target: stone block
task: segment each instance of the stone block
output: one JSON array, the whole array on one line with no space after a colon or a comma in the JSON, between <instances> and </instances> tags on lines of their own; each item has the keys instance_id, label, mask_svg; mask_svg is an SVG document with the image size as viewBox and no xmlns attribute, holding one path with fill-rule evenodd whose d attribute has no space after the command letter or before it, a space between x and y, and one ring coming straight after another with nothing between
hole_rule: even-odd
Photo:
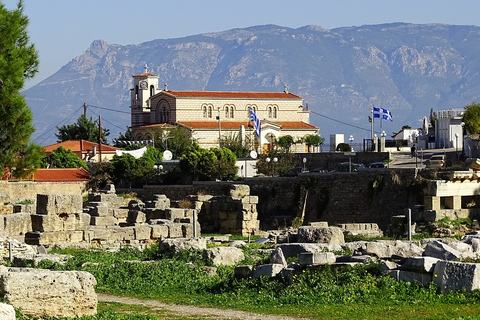
<instances>
[{"instance_id":1,"label":"stone block","mask_svg":"<svg viewBox=\"0 0 480 320\"><path fill-rule=\"evenodd\" d=\"M150 240L151 238L152 230L151 226L145 225L147 226L136 226L133 228L135 237L135 240Z\"/></svg>"},{"instance_id":2,"label":"stone block","mask_svg":"<svg viewBox=\"0 0 480 320\"><path fill-rule=\"evenodd\" d=\"M460 290L464 289L467 291L471 291L480 289L480 264L476 263L469 263L450 261L445 261L441 260L436 263L433 274L433 281L435 282L442 292L447 293L453 290Z\"/></svg>"},{"instance_id":3,"label":"stone block","mask_svg":"<svg viewBox=\"0 0 480 320\"><path fill-rule=\"evenodd\" d=\"M182 224L176 223L170 223L169 225L168 223L169 233L168 237L171 238L180 238L184 237L183 235Z\"/></svg>"},{"instance_id":4,"label":"stone block","mask_svg":"<svg viewBox=\"0 0 480 320\"><path fill-rule=\"evenodd\" d=\"M85 231L89 229L91 220L91 216L88 214L84 213L80 213L78 214L70 214L66 216L63 220L64 220L64 230L71 231L79 231L77 230Z\"/></svg>"},{"instance_id":5,"label":"stone block","mask_svg":"<svg viewBox=\"0 0 480 320\"><path fill-rule=\"evenodd\" d=\"M32 226L31 215L27 213L18 213L14 214L8 215L3 216L4 224L4 230L6 234L12 237L14 236L23 235L28 232L32 230Z\"/></svg>"},{"instance_id":6,"label":"stone block","mask_svg":"<svg viewBox=\"0 0 480 320\"><path fill-rule=\"evenodd\" d=\"M284 267L282 264L267 264L265 265L261 265L256 267L255 272L254 270L253 278L258 278L262 276L273 277L277 276L281 271Z\"/></svg>"},{"instance_id":7,"label":"stone block","mask_svg":"<svg viewBox=\"0 0 480 320\"><path fill-rule=\"evenodd\" d=\"M91 226L87 232L86 230L85 237L88 242L89 242L97 240L106 240L110 239L111 235L111 228L107 228L104 226L96 227L98 226Z\"/></svg>"},{"instance_id":8,"label":"stone block","mask_svg":"<svg viewBox=\"0 0 480 320\"><path fill-rule=\"evenodd\" d=\"M37 194L37 205L36 214L56 214L58 215L64 213L70 214L71 213L81 213L83 210L83 200L81 195L53 194Z\"/></svg>"},{"instance_id":9,"label":"stone block","mask_svg":"<svg viewBox=\"0 0 480 320\"><path fill-rule=\"evenodd\" d=\"M400 281L412 283L416 282L420 283L425 286L427 286L431 281L432 283L432 274L430 273L424 273L416 272L401 270L390 270L386 271L386 273L394 278L398 281Z\"/></svg>"},{"instance_id":10,"label":"stone block","mask_svg":"<svg viewBox=\"0 0 480 320\"><path fill-rule=\"evenodd\" d=\"M163 209L150 208L146 208L144 211L146 218L145 218L147 222L151 220L162 219L166 219L166 217L165 210Z\"/></svg>"},{"instance_id":11,"label":"stone block","mask_svg":"<svg viewBox=\"0 0 480 320\"><path fill-rule=\"evenodd\" d=\"M248 278L253 277L254 270L254 266L252 265L242 265L240 266L236 266L234 270L234 277L242 279L243 278Z\"/></svg>"},{"instance_id":12,"label":"stone block","mask_svg":"<svg viewBox=\"0 0 480 320\"><path fill-rule=\"evenodd\" d=\"M234 247L214 247L212 248L207 248L203 253L204 258L211 261L215 265L228 265L232 266L241 261L245 259L244 253L241 249Z\"/></svg>"},{"instance_id":13,"label":"stone block","mask_svg":"<svg viewBox=\"0 0 480 320\"><path fill-rule=\"evenodd\" d=\"M129 209L128 214L126 222L130 224L145 223L146 223L146 214L141 211Z\"/></svg>"},{"instance_id":14,"label":"stone block","mask_svg":"<svg viewBox=\"0 0 480 320\"><path fill-rule=\"evenodd\" d=\"M32 231L46 232L49 231L56 231L63 230L63 221L59 216L55 215L31 215L32 229Z\"/></svg>"},{"instance_id":15,"label":"stone block","mask_svg":"<svg viewBox=\"0 0 480 320\"><path fill-rule=\"evenodd\" d=\"M79 242L83 241L83 231L60 231L40 232L27 232L25 235L25 243L33 245L52 245L59 242Z\"/></svg>"},{"instance_id":16,"label":"stone block","mask_svg":"<svg viewBox=\"0 0 480 320\"><path fill-rule=\"evenodd\" d=\"M345 243L343 233L341 229L337 227L326 227L328 228L318 227L320 228L309 226L303 226L298 229L298 242L313 243L315 242L320 243Z\"/></svg>"},{"instance_id":17,"label":"stone block","mask_svg":"<svg viewBox=\"0 0 480 320\"><path fill-rule=\"evenodd\" d=\"M104 202L90 202L89 205L93 207L91 209L89 212L90 215L95 216L99 216L104 217L109 215L109 207L108 203Z\"/></svg>"},{"instance_id":18,"label":"stone block","mask_svg":"<svg viewBox=\"0 0 480 320\"><path fill-rule=\"evenodd\" d=\"M436 241L429 242L426 246L423 255L424 256L434 257L443 260L453 260L462 258L462 252L461 252L446 244L442 242L435 240Z\"/></svg>"},{"instance_id":19,"label":"stone block","mask_svg":"<svg viewBox=\"0 0 480 320\"><path fill-rule=\"evenodd\" d=\"M52 271L40 269L9 268L9 272L0 273L0 296L5 299L16 308L21 308L24 315L28 315L36 317L73 317L92 316L96 314L97 310L97 296L94 290L96 285L96 281L93 275L87 272L81 271Z\"/></svg>"},{"instance_id":20,"label":"stone block","mask_svg":"<svg viewBox=\"0 0 480 320\"><path fill-rule=\"evenodd\" d=\"M185 217L185 209L179 208L169 208L165 210L165 218L168 219L172 220Z\"/></svg>"},{"instance_id":21,"label":"stone block","mask_svg":"<svg viewBox=\"0 0 480 320\"><path fill-rule=\"evenodd\" d=\"M404 262L400 268L402 270L410 271L420 273L429 273L433 272L435 265L439 260L439 259L431 257L410 257Z\"/></svg>"},{"instance_id":22,"label":"stone block","mask_svg":"<svg viewBox=\"0 0 480 320\"><path fill-rule=\"evenodd\" d=\"M281 264L285 266L287 265L287 263L282 250L280 247L276 247L273 253L271 254L269 259L271 263L276 264Z\"/></svg>"},{"instance_id":23,"label":"stone block","mask_svg":"<svg viewBox=\"0 0 480 320\"><path fill-rule=\"evenodd\" d=\"M90 225L97 226L113 226L117 225L117 219L112 216L102 217L91 216L90 223Z\"/></svg>"},{"instance_id":24,"label":"stone block","mask_svg":"<svg viewBox=\"0 0 480 320\"><path fill-rule=\"evenodd\" d=\"M303 266L310 265L320 265L331 264L335 263L336 259L334 253L332 252L318 252L314 253L308 252L306 253L300 253L298 263Z\"/></svg>"},{"instance_id":25,"label":"stone block","mask_svg":"<svg viewBox=\"0 0 480 320\"><path fill-rule=\"evenodd\" d=\"M204 250L206 249L206 238L167 238L159 243L159 252L162 254L173 254L177 253L182 250L187 250L193 248L193 249Z\"/></svg>"},{"instance_id":26,"label":"stone block","mask_svg":"<svg viewBox=\"0 0 480 320\"><path fill-rule=\"evenodd\" d=\"M128 216L128 211L130 211L126 208L114 208L112 211L113 216L121 222L125 222Z\"/></svg>"},{"instance_id":27,"label":"stone block","mask_svg":"<svg viewBox=\"0 0 480 320\"><path fill-rule=\"evenodd\" d=\"M163 238L167 238L169 234L169 229L167 225L159 225L155 224L157 225L150 225L150 226L152 230L152 238L155 239Z\"/></svg>"},{"instance_id":28,"label":"stone block","mask_svg":"<svg viewBox=\"0 0 480 320\"><path fill-rule=\"evenodd\" d=\"M108 240L117 241L128 241L133 240L135 239L135 235L134 228L136 227L112 227L111 230L110 236Z\"/></svg>"},{"instance_id":29,"label":"stone block","mask_svg":"<svg viewBox=\"0 0 480 320\"><path fill-rule=\"evenodd\" d=\"M0 319L5 320L15 320L16 318L15 310L13 306L9 304L4 303L0 303Z\"/></svg>"},{"instance_id":30,"label":"stone block","mask_svg":"<svg viewBox=\"0 0 480 320\"><path fill-rule=\"evenodd\" d=\"M250 194L250 187L247 185L241 185L235 184L230 186L230 196L235 197L242 197L249 196Z\"/></svg>"}]
</instances>

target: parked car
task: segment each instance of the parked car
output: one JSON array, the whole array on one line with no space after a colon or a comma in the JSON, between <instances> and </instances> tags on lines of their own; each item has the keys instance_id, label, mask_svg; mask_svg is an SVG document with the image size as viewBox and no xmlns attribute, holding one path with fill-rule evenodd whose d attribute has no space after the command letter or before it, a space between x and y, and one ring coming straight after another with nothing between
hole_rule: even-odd
<instances>
[{"instance_id":1,"label":"parked car","mask_svg":"<svg viewBox=\"0 0 480 320\"><path fill-rule=\"evenodd\" d=\"M283 177L295 177L300 173L305 172L302 167L296 167L291 169L284 174L280 175Z\"/></svg>"},{"instance_id":2,"label":"parked car","mask_svg":"<svg viewBox=\"0 0 480 320\"><path fill-rule=\"evenodd\" d=\"M356 172L360 170L365 169L365 166L362 164L353 163L347 162L341 162L343 163L339 163L336 167L336 171L339 172L350 172L350 168L351 168L351 172Z\"/></svg>"},{"instance_id":3,"label":"parked car","mask_svg":"<svg viewBox=\"0 0 480 320\"><path fill-rule=\"evenodd\" d=\"M323 167L316 167L318 168L310 169L309 172L314 173L328 173L328 169L327 169Z\"/></svg>"},{"instance_id":4,"label":"parked car","mask_svg":"<svg viewBox=\"0 0 480 320\"><path fill-rule=\"evenodd\" d=\"M431 159L426 160L425 163L426 167L431 168L441 168L445 166L445 156L443 155L433 155L429 158Z\"/></svg>"},{"instance_id":5,"label":"parked car","mask_svg":"<svg viewBox=\"0 0 480 320\"><path fill-rule=\"evenodd\" d=\"M370 168L385 168L385 166L383 162L374 162L370 164L369 167Z\"/></svg>"}]
</instances>

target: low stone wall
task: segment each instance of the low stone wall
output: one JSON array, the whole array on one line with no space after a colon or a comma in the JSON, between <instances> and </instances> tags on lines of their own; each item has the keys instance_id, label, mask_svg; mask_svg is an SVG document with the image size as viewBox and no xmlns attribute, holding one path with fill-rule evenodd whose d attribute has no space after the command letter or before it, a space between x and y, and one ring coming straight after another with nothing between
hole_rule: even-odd
<instances>
[{"instance_id":1,"label":"low stone wall","mask_svg":"<svg viewBox=\"0 0 480 320\"><path fill-rule=\"evenodd\" d=\"M27 199L34 201L36 200L37 194L74 194L81 195L86 193L86 182L45 182L23 181L18 181L14 182L8 181L0 181L0 191L8 193L13 204L20 201Z\"/></svg>"}]
</instances>

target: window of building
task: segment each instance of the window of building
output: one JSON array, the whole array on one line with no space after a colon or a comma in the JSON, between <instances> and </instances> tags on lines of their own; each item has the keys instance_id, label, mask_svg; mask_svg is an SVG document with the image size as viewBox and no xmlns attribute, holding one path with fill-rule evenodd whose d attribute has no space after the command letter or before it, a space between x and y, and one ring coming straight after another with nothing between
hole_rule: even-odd
<instances>
[{"instance_id":1,"label":"window of building","mask_svg":"<svg viewBox=\"0 0 480 320\"><path fill-rule=\"evenodd\" d=\"M275 105L273 108L273 113L272 117L275 118L277 118L277 108Z\"/></svg>"},{"instance_id":2,"label":"window of building","mask_svg":"<svg viewBox=\"0 0 480 320\"><path fill-rule=\"evenodd\" d=\"M234 108L232 105L230 108L230 118L234 118Z\"/></svg>"},{"instance_id":3,"label":"window of building","mask_svg":"<svg viewBox=\"0 0 480 320\"><path fill-rule=\"evenodd\" d=\"M272 108L270 105L268 108L268 117L271 118L272 118Z\"/></svg>"},{"instance_id":4,"label":"window of building","mask_svg":"<svg viewBox=\"0 0 480 320\"><path fill-rule=\"evenodd\" d=\"M208 118L212 118L212 106L209 106L208 109Z\"/></svg>"},{"instance_id":5,"label":"window of building","mask_svg":"<svg viewBox=\"0 0 480 320\"><path fill-rule=\"evenodd\" d=\"M229 106L225 106L225 118L229 118L229 114L230 116L229 111Z\"/></svg>"},{"instance_id":6,"label":"window of building","mask_svg":"<svg viewBox=\"0 0 480 320\"><path fill-rule=\"evenodd\" d=\"M207 107L205 106L203 106L203 117L206 118L207 118L207 114L208 116L207 111Z\"/></svg>"},{"instance_id":7,"label":"window of building","mask_svg":"<svg viewBox=\"0 0 480 320\"><path fill-rule=\"evenodd\" d=\"M154 85L151 85L150 88L150 96L153 96L155 93L155 89Z\"/></svg>"}]
</instances>

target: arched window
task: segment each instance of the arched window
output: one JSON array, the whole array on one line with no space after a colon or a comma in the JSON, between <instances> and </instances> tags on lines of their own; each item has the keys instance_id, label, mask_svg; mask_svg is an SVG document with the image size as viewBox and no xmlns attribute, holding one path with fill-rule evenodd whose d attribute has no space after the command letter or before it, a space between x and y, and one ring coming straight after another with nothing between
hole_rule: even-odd
<instances>
[{"instance_id":1,"label":"arched window","mask_svg":"<svg viewBox=\"0 0 480 320\"><path fill-rule=\"evenodd\" d=\"M277 108L275 105L273 108L273 116L272 114L273 118L277 118Z\"/></svg>"},{"instance_id":2,"label":"arched window","mask_svg":"<svg viewBox=\"0 0 480 320\"><path fill-rule=\"evenodd\" d=\"M135 87L135 95L138 95L138 92L139 88L137 84Z\"/></svg>"},{"instance_id":3,"label":"arched window","mask_svg":"<svg viewBox=\"0 0 480 320\"><path fill-rule=\"evenodd\" d=\"M169 123L170 119L170 108L169 103L165 100L160 100L157 104L155 110L155 122L158 123Z\"/></svg>"},{"instance_id":4,"label":"arched window","mask_svg":"<svg viewBox=\"0 0 480 320\"><path fill-rule=\"evenodd\" d=\"M234 108L232 105L230 108L230 118L234 118Z\"/></svg>"},{"instance_id":5,"label":"arched window","mask_svg":"<svg viewBox=\"0 0 480 320\"><path fill-rule=\"evenodd\" d=\"M257 108L256 105L247 105L247 117L250 118L250 109L255 113L257 112Z\"/></svg>"},{"instance_id":6,"label":"arched window","mask_svg":"<svg viewBox=\"0 0 480 320\"><path fill-rule=\"evenodd\" d=\"M209 106L208 109L208 118L212 118L212 106Z\"/></svg>"},{"instance_id":7,"label":"arched window","mask_svg":"<svg viewBox=\"0 0 480 320\"><path fill-rule=\"evenodd\" d=\"M225 118L229 118L229 107L227 106L225 106Z\"/></svg>"},{"instance_id":8,"label":"arched window","mask_svg":"<svg viewBox=\"0 0 480 320\"><path fill-rule=\"evenodd\" d=\"M150 88L150 96L153 96L155 93L155 89L154 85L151 85Z\"/></svg>"},{"instance_id":9,"label":"arched window","mask_svg":"<svg viewBox=\"0 0 480 320\"><path fill-rule=\"evenodd\" d=\"M203 106L203 117L206 118L207 118L207 107L205 106Z\"/></svg>"},{"instance_id":10,"label":"arched window","mask_svg":"<svg viewBox=\"0 0 480 320\"><path fill-rule=\"evenodd\" d=\"M268 108L268 117L271 118L272 118L272 108L270 105Z\"/></svg>"}]
</instances>

